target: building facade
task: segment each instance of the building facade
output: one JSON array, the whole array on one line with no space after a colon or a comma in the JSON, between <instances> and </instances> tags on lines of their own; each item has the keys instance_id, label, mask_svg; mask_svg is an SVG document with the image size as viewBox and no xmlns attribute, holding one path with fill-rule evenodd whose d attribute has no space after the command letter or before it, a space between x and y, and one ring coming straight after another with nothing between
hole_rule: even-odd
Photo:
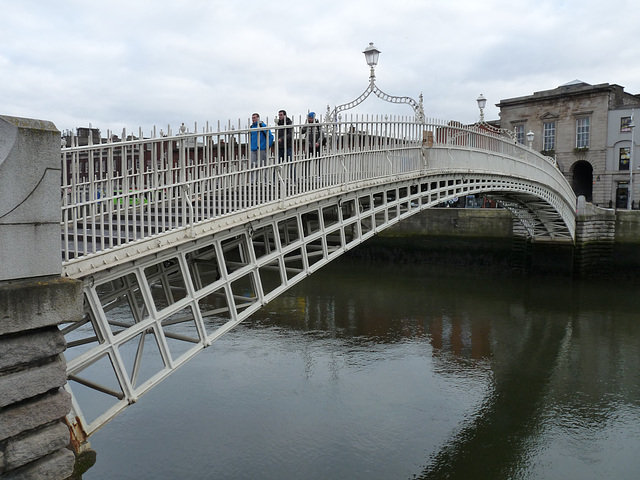
<instances>
[{"instance_id":1,"label":"building facade","mask_svg":"<svg viewBox=\"0 0 640 480\"><path fill-rule=\"evenodd\" d=\"M535 92L531 95L502 100L497 105L500 109L500 126L513 131L518 142L527 144L527 134L533 133L532 148L554 158L577 195L584 195L588 201L605 208L627 208L630 188L632 208L638 208L640 199L640 175L637 180L632 174L640 174L638 138L634 138L634 130L632 120L634 109L640 110L640 95L627 94L622 86L607 83L592 85L577 80L551 90Z\"/></svg>"}]
</instances>

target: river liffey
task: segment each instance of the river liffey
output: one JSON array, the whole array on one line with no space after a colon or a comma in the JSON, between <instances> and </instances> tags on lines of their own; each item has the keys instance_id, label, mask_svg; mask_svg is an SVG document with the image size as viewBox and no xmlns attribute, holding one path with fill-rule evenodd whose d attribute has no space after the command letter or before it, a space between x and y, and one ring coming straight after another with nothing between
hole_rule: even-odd
<instances>
[{"instance_id":1,"label":"river liffey","mask_svg":"<svg viewBox=\"0 0 640 480\"><path fill-rule=\"evenodd\" d=\"M165 480L216 479L392 480L427 479L493 480L510 479L640 479L640 285L622 281L588 281L500 276L421 266L373 265L340 259L301 282L236 329L221 338L90 438L98 462L84 476L84 480L143 479Z\"/></svg>"}]
</instances>

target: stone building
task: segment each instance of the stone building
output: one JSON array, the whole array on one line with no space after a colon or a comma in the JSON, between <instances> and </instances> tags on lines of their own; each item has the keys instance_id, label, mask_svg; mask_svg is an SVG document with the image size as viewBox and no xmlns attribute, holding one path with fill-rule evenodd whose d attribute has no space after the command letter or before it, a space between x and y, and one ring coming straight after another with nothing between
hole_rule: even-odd
<instances>
[{"instance_id":1,"label":"stone building","mask_svg":"<svg viewBox=\"0 0 640 480\"><path fill-rule=\"evenodd\" d=\"M585 196L587 200L599 206L608 207L626 208L630 179L633 186L633 207L638 209L640 198L640 177L631 179L629 166L640 174L640 151L637 147L639 139L637 134L632 146L633 129L631 119L634 108L640 110L640 95L627 94L622 86L607 83L592 85L577 80L550 90L535 92L531 95L502 100L497 105L500 109L500 126L514 132L519 143L527 144L527 133L533 132L532 148L556 159L559 167L571 184L576 194Z\"/></svg>"}]
</instances>

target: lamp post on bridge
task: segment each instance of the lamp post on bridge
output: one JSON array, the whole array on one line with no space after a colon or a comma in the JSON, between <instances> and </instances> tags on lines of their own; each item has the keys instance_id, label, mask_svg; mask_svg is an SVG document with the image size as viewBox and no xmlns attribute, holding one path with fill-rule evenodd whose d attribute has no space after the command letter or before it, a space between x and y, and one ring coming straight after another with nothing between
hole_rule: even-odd
<instances>
[{"instance_id":1,"label":"lamp post on bridge","mask_svg":"<svg viewBox=\"0 0 640 480\"><path fill-rule=\"evenodd\" d=\"M484 94L480 94L478 98L476 99L480 112L479 123L484 123L484 109L486 106L487 99L482 95Z\"/></svg>"},{"instance_id":2,"label":"lamp post on bridge","mask_svg":"<svg viewBox=\"0 0 640 480\"><path fill-rule=\"evenodd\" d=\"M363 51L367 63L370 67L370 81L375 81L375 66L377 65L380 52L373 44L374 43L370 42L368 47Z\"/></svg>"},{"instance_id":3,"label":"lamp post on bridge","mask_svg":"<svg viewBox=\"0 0 640 480\"><path fill-rule=\"evenodd\" d=\"M533 131L529 130L529 131L526 135L527 140L529 149L532 149L532 144L534 139L534 135Z\"/></svg>"},{"instance_id":4,"label":"lamp post on bridge","mask_svg":"<svg viewBox=\"0 0 640 480\"><path fill-rule=\"evenodd\" d=\"M484 116L484 110L486 106L487 100L485 96L481 93L476 100L480 113L479 120L476 124L476 126L484 130L494 134L501 135L505 136L511 140L515 143L517 143L517 139L515 133L508 129L504 128L497 127L493 125L486 122ZM531 141L534 139L532 137Z\"/></svg>"},{"instance_id":5,"label":"lamp post on bridge","mask_svg":"<svg viewBox=\"0 0 640 480\"><path fill-rule=\"evenodd\" d=\"M337 106L332 110L328 104L327 109L327 122L335 123L340 112L354 108L361 103L372 93L385 101L392 103L405 103L410 105L414 110L416 122L424 123L425 119L423 105L423 95L419 94L419 102L408 96L401 97L389 95L380 90L376 84L375 69L378 62L380 51L370 42L368 47L363 51L366 61L370 68L369 85L362 94L353 101Z\"/></svg>"},{"instance_id":6,"label":"lamp post on bridge","mask_svg":"<svg viewBox=\"0 0 640 480\"><path fill-rule=\"evenodd\" d=\"M375 69L378 62L380 51L370 42L363 52L365 56L366 61L370 68L369 84L363 93L353 101L336 106L333 110L327 105L326 123L328 124L329 136L334 148L336 148L336 135L339 128L337 124L341 118L340 112L354 108L361 103L372 93L385 101L392 103L404 103L408 104L413 108L415 116L415 121L421 123L425 123L425 118L423 106L423 97L422 92L419 96L419 102L408 96L401 97L389 95L380 90L376 84Z\"/></svg>"}]
</instances>

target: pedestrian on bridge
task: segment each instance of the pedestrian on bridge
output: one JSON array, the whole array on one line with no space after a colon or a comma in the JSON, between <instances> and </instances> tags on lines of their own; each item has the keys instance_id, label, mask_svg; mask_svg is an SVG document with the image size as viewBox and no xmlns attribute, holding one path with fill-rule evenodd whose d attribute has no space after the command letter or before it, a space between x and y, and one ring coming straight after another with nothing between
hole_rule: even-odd
<instances>
[{"instance_id":1,"label":"pedestrian on bridge","mask_svg":"<svg viewBox=\"0 0 640 480\"><path fill-rule=\"evenodd\" d=\"M271 130L265 128L266 124L260 120L260 115L257 113L252 113L252 122L250 128L255 129L261 128L261 131L251 132L250 136L251 160L251 168L256 168L258 165L258 155L260 158L260 166L265 166L267 162L267 156L268 148L273 146L274 138Z\"/></svg>"},{"instance_id":2,"label":"pedestrian on bridge","mask_svg":"<svg viewBox=\"0 0 640 480\"><path fill-rule=\"evenodd\" d=\"M283 162L286 153L287 161L291 161L292 155L293 133L293 127L285 127L277 130L277 145L279 162ZM279 126L292 125L293 123L291 119L287 115L286 110L279 110L277 124Z\"/></svg>"},{"instance_id":3,"label":"pedestrian on bridge","mask_svg":"<svg viewBox=\"0 0 640 480\"><path fill-rule=\"evenodd\" d=\"M323 138L323 133L322 128L316 118L315 112L309 112L307 118L307 125L302 127L302 133L305 137L306 144L309 157L319 156L320 155ZM321 174L321 169L320 160L315 160L317 178L319 181ZM310 174L313 167L310 164L307 170Z\"/></svg>"},{"instance_id":4,"label":"pedestrian on bridge","mask_svg":"<svg viewBox=\"0 0 640 480\"><path fill-rule=\"evenodd\" d=\"M292 120L287 115L286 111L283 109L278 112L277 126L282 126L284 127L277 130L277 146L279 163L283 162L286 152L286 161L291 163L292 159L293 133L293 127L287 126L293 124ZM295 166L286 167L292 169L288 173L288 177L295 182L296 177L295 172Z\"/></svg>"},{"instance_id":5,"label":"pedestrian on bridge","mask_svg":"<svg viewBox=\"0 0 640 480\"><path fill-rule=\"evenodd\" d=\"M314 112L308 112L307 123L312 125L306 125L302 127L302 133L305 137L309 156L315 155L319 155L323 139L323 132Z\"/></svg>"}]
</instances>

